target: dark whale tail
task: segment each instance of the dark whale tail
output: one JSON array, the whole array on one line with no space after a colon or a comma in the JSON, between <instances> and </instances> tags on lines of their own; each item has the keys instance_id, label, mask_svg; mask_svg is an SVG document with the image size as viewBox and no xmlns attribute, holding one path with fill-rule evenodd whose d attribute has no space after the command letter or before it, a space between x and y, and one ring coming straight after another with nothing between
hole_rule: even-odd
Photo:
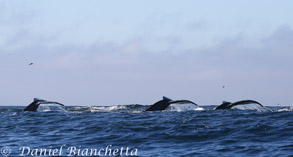
<instances>
[{"instance_id":1,"label":"dark whale tail","mask_svg":"<svg viewBox=\"0 0 293 157\"><path fill-rule=\"evenodd\" d=\"M161 100L157 102L148 108L146 111L161 111L166 109L170 104L170 103L172 100L164 96L163 95L163 100Z\"/></svg>"},{"instance_id":2,"label":"dark whale tail","mask_svg":"<svg viewBox=\"0 0 293 157\"><path fill-rule=\"evenodd\" d=\"M58 102L54 102L40 99L36 98L34 98L34 101L25 108L24 111L37 111L37 110L39 106L39 105L44 104L57 104L63 106L64 106L64 105Z\"/></svg>"},{"instance_id":3,"label":"dark whale tail","mask_svg":"<svg viewBox=\"0 0 293 157\"><path fill-rule=\"evenodd\" d=\"M163 96L163 99L157 102L151 106L147 109L144 111L160 111L164 110L169 106L172 104L185 104L190 103L195 105L198 106L198 105L191 101L187 100L177 100L173 101L173 100L167 97Z\"/></svg>"},{"instance_id":4,"label":"dark whale tail","mask_svg":"<svg viewBox=\"0 0 293 157\"><path fill-rule=\"evenodd\" d=\"M217 107L216 106L215 110L222 109L230 109L235 106L240 105L253 104L257 104L262 107L264 107L262 104L256 101L252 100L242 100L240 101L234 102L234 103L223 101L223 103Z\"/></svg>"}]
</instances>

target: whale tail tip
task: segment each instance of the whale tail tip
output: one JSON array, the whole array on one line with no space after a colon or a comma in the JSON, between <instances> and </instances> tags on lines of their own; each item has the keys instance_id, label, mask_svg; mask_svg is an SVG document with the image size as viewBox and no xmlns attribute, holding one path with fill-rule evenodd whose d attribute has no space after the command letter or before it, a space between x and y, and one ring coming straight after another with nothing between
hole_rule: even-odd
<instances>
[{"instance_id":1,"label":"whale tail tip","mask_svg":"<svg viewBox=\"0 0 293 157\"><path fill-rule=\"evenodd\" d=\"M33 101L43 102L47 101L46 100L38 98L34 98Z\"/></svg>"},{"instance_id":2,"label":"whale tail tip","mask_svg":"<svg viewBox=\"0 0 293 157\"><path fill-rule=\"evenodd\" d=\"M165 96L163 96L163 100L171 101L173 100Z\"/></svg>"}]
</instances>

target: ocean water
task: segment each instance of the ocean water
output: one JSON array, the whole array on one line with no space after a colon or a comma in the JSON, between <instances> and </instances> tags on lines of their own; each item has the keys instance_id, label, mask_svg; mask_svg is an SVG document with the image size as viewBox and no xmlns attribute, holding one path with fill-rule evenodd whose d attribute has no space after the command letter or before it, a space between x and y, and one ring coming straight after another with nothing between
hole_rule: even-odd
<instances>
[{"instance_id":1,"label":"ocean water","mask_svg":"<svg viewBox=\"0 0 293 157\"><path fill-rule=\"evenodd\" d=\"M0 106L0 113L1 122L0 129L0 155L15 156L116 156L219 156L293 156L293 109L289 107L268 107L272 111L248 110L213 110L214 106L203 106L203 110L185 110L178 112L173 110L149 112L142 112L149 106L139 105L117 105L119 106L97 107L68 106L62 109L53 110L49 107L40 108L39 112L22 112L23 106Z\"/></svg>"}]
</instances>

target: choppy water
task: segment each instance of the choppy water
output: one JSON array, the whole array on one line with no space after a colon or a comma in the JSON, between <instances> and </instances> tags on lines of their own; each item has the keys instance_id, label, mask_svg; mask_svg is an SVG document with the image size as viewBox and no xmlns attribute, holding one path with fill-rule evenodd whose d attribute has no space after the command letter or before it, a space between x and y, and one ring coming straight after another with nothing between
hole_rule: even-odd
<instances>
[{"instance_id":1,"label":"choppy water","mask_svg":"<svg viewBox=\"0 0 293 157\"><path fill-rule=\"evenodd\" d=\"M61 155L95 155L90 153L96 151L96 155L119 155L128 156L132 155L145 156L260 156L293 156L293 115L292 108L286 107L270 107L274 112L264 112L244 110L212 110L213 106L202 106L206 110L200 111L191 110L193 111L174 112L170 111L160 112L143 112L148 106L136 105L120 105L122 106L100 107L66 107L65 111L54 112L45 109L41 112L22 112L24 106L12 107L4 106L0 107L0 116L1 120L0 133L0 149L4 155L10 153L10 156L28 155L57 156L61 153ZM39 154L41 149L43 149L43 154Z\"/></svg>"}]
</instances>

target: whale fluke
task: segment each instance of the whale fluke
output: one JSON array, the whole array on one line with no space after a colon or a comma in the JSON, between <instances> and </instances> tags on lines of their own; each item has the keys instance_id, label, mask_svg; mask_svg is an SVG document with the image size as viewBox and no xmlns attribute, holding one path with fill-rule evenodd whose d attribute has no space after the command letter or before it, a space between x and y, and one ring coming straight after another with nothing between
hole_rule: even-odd
<instances>
[{"instance_id":1,"label":"whale fluke","mask_svg":"<svg viewBox=\"0 0 293 157\"><path fill-rule=\"evenodd\" d=\"M157 102L148 108L146 111L161 111L166 109L170 104L169 102L173 101L171 99L164 96L163 95L163 100L161 100Z\"/></svg>"},{"instance_id":2,"label":"whale fluke","mask_svg":"<svg viewBox=\"0 0 293 157\"><path fill-rule=\"evenodd\" d=\"M144 111L161 111L166 109L169 105L174 104L185 104L190 103L195 105L198 106L198 105L191 101L187 100L177 100L173 101L173 100L167 97L163 96L163 99L157 102L151 106L147 109Z\"/></svg>"},{"instance_id":3,"label":"whale fluke","mask_svg":"<svg viewBox=\"0 0 293 157\"><path fill-rule=\"evenodd\" d=\"M264 107L262 104L256 101L252 100L243 100L235 102L234 103L223 101L223 103L217 107L216 106L215 110L222 109L230 109L235 106L240 105L253 104L257 104L261 106L262 107Z\"/></svg>"},{"instance_id":4,"label":"whale fluke","mask_svg":"<svg viewBox=\"0 0 293 157\"><path fill-rule=\"evenodd\" d=\"M195 105L198 106L197 104L191 101L187 100L174 100L176 101L172 101L171 100L170 105L173 104L185 104L190 103Z\"/></svg>"},{"instance_id":5,"label":"whale fluke","mask_svg":"<svg viewBox=\"0 0 293 157\"><path fill-rule=\"evenodd\" d=\"M64 106L64 105L58 102L49 101L37 98L34 98L33 102L27 106L24 110L25 111L37 111L37 110L39 106L39 105L44 104L57 104L63 106Z\"/></svg>"}]
</instances>

